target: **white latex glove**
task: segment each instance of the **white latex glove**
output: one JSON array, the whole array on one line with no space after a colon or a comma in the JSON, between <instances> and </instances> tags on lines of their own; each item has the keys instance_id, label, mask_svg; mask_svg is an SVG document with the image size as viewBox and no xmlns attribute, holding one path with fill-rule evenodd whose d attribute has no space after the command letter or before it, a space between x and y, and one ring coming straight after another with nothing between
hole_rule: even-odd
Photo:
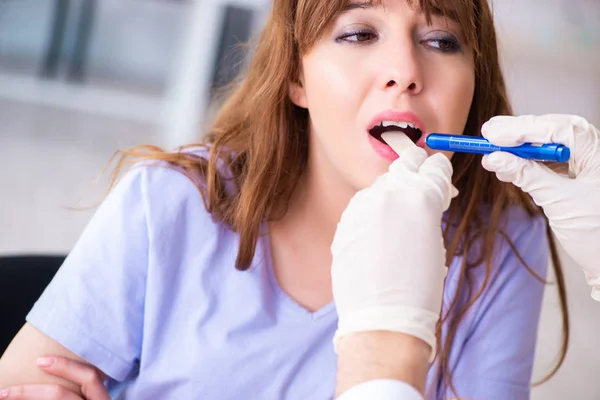
<instances>
[{"instance_id":1,"label":"white latex glove","mask_svg":"<svg viewBox=\"0 0 600 400\"><path fill-rule=\"evenodd\" d=\"M542 207L549 220L551 228L564 249L584 271L588 282L592 287L592 297L600 302L600 132L583 118L570 115L546 115L514 117L502 116L493 118L482 126L482 135L494 144L502 146L516 146L525 142L540 143L559 143L568 146L572 152L568 165L568 175L555 172L542 163L522 159L511 154L502 152L493 153L483 158L483 167L495 173L501 181L510 182L530 194L536 204Z\"/></svg>"},{"instance_id":2,"label":"white latex glove","mask_svg":"<svg viewBox=\"0 0 600 400\"><path fill-rule=\"evenodd\" d=\"M357 193L352 199L341 217L331 248L333 257L332 270L333 294L339 318L338 328L334 340L336 350L340 339L350 333L379 330L405 333L421 339L435 349L435 325L438 320L442 301L443 285L446 274L444 245L441 224L442 214L449 206L452 197L458 193L451 183L452 167L448 159L440 153L428 158L424 150L413 145L404 134L395 133L396 137L384 139L401 155L399 159L392 163L388 172L379 178L372 186ZM407 140L410 144L407 149L401 149L396 140Z\"/></svg>"}]
</instances>

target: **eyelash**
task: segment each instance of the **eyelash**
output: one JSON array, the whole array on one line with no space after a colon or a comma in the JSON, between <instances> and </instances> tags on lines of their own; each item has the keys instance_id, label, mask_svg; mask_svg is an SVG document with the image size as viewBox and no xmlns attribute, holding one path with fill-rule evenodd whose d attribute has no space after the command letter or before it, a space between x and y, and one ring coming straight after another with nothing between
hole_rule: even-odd
<instances>
[{"instance_id":1,"label":"eyelash","mask_svg":"<svg viewBox=\"0 0 600 400\"><path fill-rule=\"evenodd\" d=\"M425 42L438 42L438 44L443 43L449 47L444 48L440 47L433 47L438 51L445 53L455 53L460 51L461 49L460 43L456 37L452 35L448 35L447 37L443 37L433 38L425 40Z\"/></svg>"},{"instance_id":2,"label":"eyelash","mask_svg":"<svg viewBox=\"0 0 600 400\"><path fill-rule=\"evenodd\" d=\"M449 35L445 37L437 37L424 40L420 43L425 43L438 42L438 46L429 46L435 51L446 54L452 54L460 51L461 47L457 38L453 35ZM340 43L342 42L359 45L365 45L377 38L377 34L368 30L358 30L345 33L336 38L336 42ZM359 36L363 36L368 34L370 38L366 40L362 40L358 39ZM357 37L357 40L347 40L353 37Z\"/></svg>"},{"instance_id":3,"label":"eyelash","mask_svg":"<svg viewBox=\"0 0 600 400\"><path fill-rule=\"evenodd\" d=\"M362 35L371 35L369 36L374 37L378 36L374 33L368 30L357 30L355 31L351 31L343 34L336 39L336 41L341 42L353 43L360 44L364 44L365 41L357 40L348 40L348 38L361 36Z\"/></svg>"}]
</instances>

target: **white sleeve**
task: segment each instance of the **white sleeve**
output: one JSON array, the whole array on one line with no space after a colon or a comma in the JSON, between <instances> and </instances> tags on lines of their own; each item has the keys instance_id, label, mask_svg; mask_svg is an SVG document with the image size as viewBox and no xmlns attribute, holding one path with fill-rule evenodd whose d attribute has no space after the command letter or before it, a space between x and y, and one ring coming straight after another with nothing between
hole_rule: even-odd
<instances>
[{"instance_id":1,"label":"white sleeve","mask_svg":"<svg viewBox=\"0 0 600 400\"><path fill-rule=\"evenodd\" d=\"M338 400L369 400L373 399L382 400L423 400L423 398L417 390L405 382L388 379L381 379L379 380L372 380L358 385L346 391L340 396L339 395Z\"/></svg>"}]
</instances>

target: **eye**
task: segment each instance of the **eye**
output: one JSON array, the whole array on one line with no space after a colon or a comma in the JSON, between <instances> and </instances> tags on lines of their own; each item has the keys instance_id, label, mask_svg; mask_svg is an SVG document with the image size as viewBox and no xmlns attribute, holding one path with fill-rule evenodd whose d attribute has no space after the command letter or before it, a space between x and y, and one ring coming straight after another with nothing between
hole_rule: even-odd
<instances>
[{"instance_id":1,"label":"eye","mask_svg":"<svg viewBox=\"0 0 600 400\"><path fill-rule=\"evenodd\" d=\"M336 42L346 42L363 44L377 39L377 34L372 31L368 30L359 30L355 31L347 32L336 38Z\"/></svg>"},{"instance_id":2,"label":"eye","mask_svg":"<svg viewBox=\"0 0 600 400\"><path fill-rule=\"evenodd\" d=\"M446 35L437 37L424 39L422 42L426 44L433 49L442 53L455 53L460 51L461 49L460 43L456 37L452 35Z\"/></svg>"}]
</instances>

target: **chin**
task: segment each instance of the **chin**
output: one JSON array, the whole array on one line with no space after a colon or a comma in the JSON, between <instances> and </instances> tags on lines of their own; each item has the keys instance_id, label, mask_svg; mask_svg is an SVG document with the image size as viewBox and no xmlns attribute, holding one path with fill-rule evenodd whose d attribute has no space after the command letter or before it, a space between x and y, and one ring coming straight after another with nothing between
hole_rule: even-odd
<instances>
[{"instance_id":1,"label":"chin","mask_svg":"<svg viewBox=\"0 0 600 400\"><path fill-rule=\"evenodd\" d=\"M388 171L389 164L388 166L378 171L376 170L366 171L362 171L357 174L353 180L352 185L355 189L357 191L365 189L373 185L377 179Z\"/></svg>"}]
</instances>

